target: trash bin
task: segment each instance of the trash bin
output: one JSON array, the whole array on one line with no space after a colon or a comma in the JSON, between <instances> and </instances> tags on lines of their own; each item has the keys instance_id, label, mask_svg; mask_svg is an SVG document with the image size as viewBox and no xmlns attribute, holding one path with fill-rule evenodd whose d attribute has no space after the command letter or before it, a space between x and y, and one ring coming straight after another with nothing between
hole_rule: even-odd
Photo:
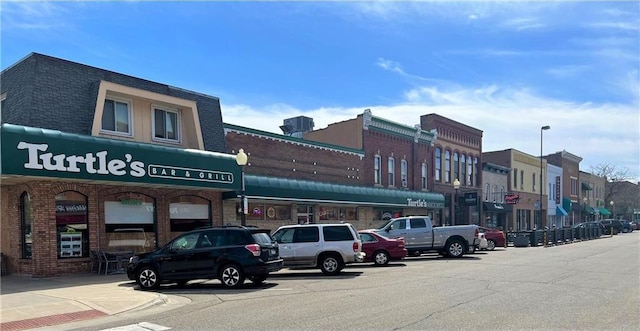
<instances>
[{"instance_id":1,"label":"trash bin","mask_svg":"<svg viewBox=\"0 0 640 331\"><path fill-rule=\"evenodd\" d=\"M517 232L513 240L513 243L514 247L528 247L530 243L530 235L526 232Z\"/></svg>"},{"instance_id":2,"label":"trash bin","mask_svg":"<svg viewBox=\"0 0 640 331\"><path fill-rule=\"evenodd\" d=\"M8 274L8 270L7 270L5 258L3 253L0 253L0 275L6 275Z\"/></svg>"}]
</instances>

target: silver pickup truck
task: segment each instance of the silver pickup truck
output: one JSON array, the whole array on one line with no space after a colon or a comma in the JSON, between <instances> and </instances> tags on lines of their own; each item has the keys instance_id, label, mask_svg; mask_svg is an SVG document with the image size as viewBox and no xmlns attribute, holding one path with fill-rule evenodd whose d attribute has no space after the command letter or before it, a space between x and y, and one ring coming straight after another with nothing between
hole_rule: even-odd
<instances>
[{"instance_id":1,"label":"silver pickup truck","mask_svg":"<svg viewBox=\"0 0 640 331\"><path fill-rule=\"evenodd\" d=\"M461 225L438 227L434 227L429 216L408 216L389 220L385 225L375 231L386 237L393 238L404 237L406 248L410 255L414 255L430 251L436 251L443 255L451 257L460 257L469 252L473 252L475 248L479 243L478 234L478 226L474 225Z\"/></svg>"}]
</instances>

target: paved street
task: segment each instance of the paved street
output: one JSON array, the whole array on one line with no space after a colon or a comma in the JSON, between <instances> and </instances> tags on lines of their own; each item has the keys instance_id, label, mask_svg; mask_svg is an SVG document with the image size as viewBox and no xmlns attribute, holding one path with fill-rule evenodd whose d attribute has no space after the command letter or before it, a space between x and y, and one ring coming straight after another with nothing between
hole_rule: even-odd
<instances>
[{"instance_id":1,"label":"paved street","mask_svg":"<svg viewBox=\"0 0 640 331\"><path fill-rule=\"evenodd\" d=\"M434 255L427 255L384 267L361 266L347 268L340 277L327 277L315 270L294 271L286 270L277 273L261 288L250 285L238 290L225 290L217 281L195 282L183 287L164 287L159 291L165 294L189 297L193 302L178 309L156 313L152 309L144 313L122 314L116 322L98 324L101 320L92 321L92 325L82 325L81 330L102 330L116 327L120 330L145 330L139 322L175 330L246 330L250 329L323 330L559 330L637 330L640 325L640 232L606 238L554 247L517 248L499 249L493 252L482 252L459 259L447 259Z\"/></svg>"}]
</instances>

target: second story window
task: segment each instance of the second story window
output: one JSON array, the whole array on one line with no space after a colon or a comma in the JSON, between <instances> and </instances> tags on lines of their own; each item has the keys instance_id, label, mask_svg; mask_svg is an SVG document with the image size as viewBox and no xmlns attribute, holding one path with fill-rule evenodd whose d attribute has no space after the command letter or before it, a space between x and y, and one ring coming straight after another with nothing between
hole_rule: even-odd
<instances>
[{"instance_id":1,"label":"second story window","mask_svg":"<svg viewBox=\"0 0 640 331\"><path fill-rule=\"evenodd\" d=\"M175 111L171 110L163 109L156 107L154 109L154 139L176 141L176 142L180 140L180 134L179 130L180 122L179 113Z\"/></svg>"},{"instance_id":2,"label":"second story window","mask_svg":"<svg viewBox=\"0 0 640 331\"><path fill-rule=\"evenodd\" d=\"M513 189L517 189L518 187L518 169L514 169L513 174L513 184L512 182Z\"/></svg>"},{"instance_id":3,"label":"second story window","mask_svg":"<svg viewBox=\"0 0 640 331\"><path fill-rule=\"evenodd\" d=\"M401 162L401 181L402 187L408 187L408 183L407 182L408 178L407 173L407 161L404 159L402 159Z\"/></svg>"},{"instance_id":4,"label":"second story window","mask_svg":"<svg viewBox=\"0 0 640 331\"><path fill-rule=\"evenodd\" d=\"M388 185L391 186L395 186L395 161L393 157L389 157L388 162Z\"/></svg>"},{"instance_id":5,"label":"second story window","mask_svg":"<svg viewBox=\"0 0 640 331\"><path fill-rule=\"evenodd\" d=\"M521 170L520 173L520 189L523 190L524 188L524 170Z\"/></svg>"},{"instance_id":6,"label":"second story window","mask_svg":"<svg viewBox=\"0 0 640 331\"><path fill-rule=\"evenodd\" d=\"M435 168L434 174L435 178L435 181L440 182L441 180L441 160L442 162L441 155L441 150L440 148L436 148L435 153L435 163L434 161Z\"/></svg>"},{"instance_id":7,"label":"second story window","mask_svg":"<svg viewBox=\"0 0 640 331\"><path fill-rule=\"evenodd\" d=\"M380 185L381 183L381 159L380 155L375 155L374 158L374 184Z\"/></svg>"},{"instance_id":8,"label":"second story window","mask_svg":"<svg viewBox=\"0 0 640 331\"><path fill-rule=\"evenodd\" d=\"M113 133L128 135L132 134L130 103L126 101L111 99L105 99L102 117L101 130Z\"/></svg>"},{"instance_id":9,"label":"second story window","mask_svg":"<svg viewBox=\"0 0 640 331\"><path fill-rule=\"evenodd\" d=\"M461 176L459 177L461 182L461 184L466 186L470 185L468 181L467 182L466 165L466 157L465 155L461 155L460 160L460 166Z\"/></svg>"},{"instance_id":10,"label":"second story window","mask_svg":"<svg viewBox=\"0 0 640 331\"><path fill-rule=\"evenodd\" d=\"M424 190L428 189L427 188L427 173L428 167L427 169L427 164L423 162L421 166L421 188Z\"/></svg>"},{"instance_id":11,"label":"second story window","mask_svg":"<svg viewBox=\"0 0 640 331\"><path fill-rule=\"evenodd\" d=\"M472 170L473 165L472 164L472 159L470 155L468 156L467 157L467 181L466 181L468 186L474 186L474 184L472 180L473 177L472 176L473 171Z\"/></svg>"},{"instance_id":12,"label":"second story window","mask_svg":"<svg viewBox=\"0 0 640 331\"><path fill-rule=\"evenodd\" d=\"M450 183L451 181L451 155L449 150L445 151L445 181L446 183Z\"/></svg>"},{"instance_id":13,"label":"second story window","mask_svg":"<svg viewBox=\"0 0 640 331\"><path fill-rule=\"evenodd\" d=\"M536 190L536 175L534 172L532 175L532 183L533 181L532 187L532 191L535 192Z\"/></svg>"},{"instance_id":14,"label":"second story window","mask_svg":"<svg viewBox=\"0 0 640 331\"><path fill-rule=\"evenodd\" d=\"M454 179L460 179L459 172L460 163L459 162L459 154L456 152L454 152L453 157L453 167ZM464 185L464 179L462 185Z\"/></svg>"}]
</instances>

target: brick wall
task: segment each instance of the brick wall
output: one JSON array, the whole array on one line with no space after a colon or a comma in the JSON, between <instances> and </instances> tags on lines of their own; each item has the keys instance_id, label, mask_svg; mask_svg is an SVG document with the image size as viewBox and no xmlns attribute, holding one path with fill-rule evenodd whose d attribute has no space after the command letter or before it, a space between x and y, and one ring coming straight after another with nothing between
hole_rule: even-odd
<instances>
[{"instance_id":1,"label":"brick wall","mask_svg":"<svg viewBox=\"0 0 640 331\"><path fill-rule=\"evenodd\" d=\"M55 195L65 191L77 191L87 197L87 206L90 250L106 247L108 239L105 231L104 216L104 198L113 194L133 192L143 194L155 199L157 232L157 247L161 246L173 238L177 233L170 232L169 221L169 203L171 199L183 195L194 195L209 200L211 204L211 218L214 225L221 225L225 214L222 209L221 192L200 190L152 188L141 186L114 186L42 180L13 185L3 185L1 189L2 193L2 252L6 258L9 272L16 274L23 274L41 277L71 273L88 272L90 268L90 257L80 258L58 259L55 204ZM32 206L33 234L32 259L21 259L21 214L19 208L20 195L26 191L31 195Z\"/></svg>"}]
</instances>

